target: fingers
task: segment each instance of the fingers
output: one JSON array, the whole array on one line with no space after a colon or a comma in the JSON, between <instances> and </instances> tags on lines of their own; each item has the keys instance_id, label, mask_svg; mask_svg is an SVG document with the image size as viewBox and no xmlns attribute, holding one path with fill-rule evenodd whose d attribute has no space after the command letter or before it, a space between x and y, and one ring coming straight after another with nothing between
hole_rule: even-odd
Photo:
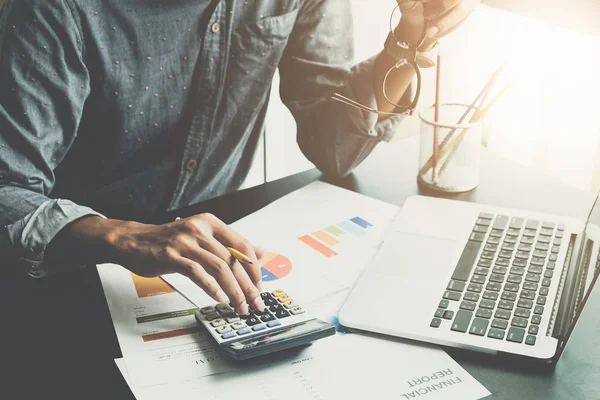
<instances>
[{"instance_id":1,"label":"fingers","mask_svg":"<svg viewBox=\"0 0 600 400\"><path fill-rule=\"evenodd\" d=\"M259 290L262 290L262 276L259 261L262 257L260 257L256 254L255 247L251 244L249 240L245 238L218 219L214 223L214 230L213 232L215 239L225 246L228 246L233 248L250 258L253 264L241 263L242 266L253 283ZM230 257L228 253L226 257Z\"/></svg>"},{"instance_id":2,"label":"fingers","mask_svg":"<svg viewBox=\"0 0 600 400\"><path fill-rule=\"evenodd\" d=\"M176 271L187 277L206 292L211 298L220 303L224 303L228 302L228 298L225 292L221 288L214 278L205 271L200 264L188 258L177 256L173 258L172 262L176 268Z\"/></svg>"},{"instance_id":3,"label":"fingers","mask_svg":"<svg viewBox=\"0 0 600 400\"><path fill-rule=\"evenodd\" d=\"M425 19L430 20L438 18L445 14L449 11L458 6L464 0L434 0L436 1L431 1L424 6L424 15Z\"/></svg>"},{"instance_id":4,"label":"fingers","mask_svg":"<svg viewBox=\"0 0 600 400\"><path fill-rule=\"evenodd\" d=\"M459 3L439 16L431 18L429 18L429 27L426 34L430 38L434 37L438 38L447 34L454 30L469 16L471 12L475 10L480 0L463 0L458 2ZM435 3L441 3L446 2L449 4L453 4L457 0L443 0ZM431 7L434 3L430 2L427 7Z\"/></svg>"},{"instance_id":5,"label":"fingers","mask_svg":"<svg viewBox=\"0 0 600 400\"><path fill-rule=\"evenodd\" d=\"M259 261L266 257L267 253L266 249L264 247L258 246L254 246L254 250L257 258Z\"/></svg>"},{"instance_id":6,"label":"fingers","mask_svg":"<svg viewBox=\"0 0 600 400\"><path fill-rule=\"evenodd\" d=\"M264 304L260 295L260 291L241 263L233 257L221 242L213 238L212 240L202 240L200 244L203 248L209 251L221 259L227 262L236 281L241 288L247 302L249 304L255 309L260 311L264 310ZM258 261L256 261L255 267L258 265Z\"/></svg>"}]
</instances>

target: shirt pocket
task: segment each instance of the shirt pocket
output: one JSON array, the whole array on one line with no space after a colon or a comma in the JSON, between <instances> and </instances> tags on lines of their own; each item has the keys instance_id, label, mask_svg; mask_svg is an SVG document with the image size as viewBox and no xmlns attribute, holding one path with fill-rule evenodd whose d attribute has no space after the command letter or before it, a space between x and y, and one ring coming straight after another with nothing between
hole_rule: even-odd
<instances>
[{"instance_id":1,"label":"shirt pocket","mask_svg":"<svg viewBox=\"0 0 600 400\"><path fill-rule=\"evenodd\" d=\"M275 72L294 27L298 13L298 9L281 15L265 17L259 21L249 23L241 26L233 32L229 65L229 90L236 92L232 99L237 105L237 110L256 111L266 98Z\"/></svg>"}]
</instances>

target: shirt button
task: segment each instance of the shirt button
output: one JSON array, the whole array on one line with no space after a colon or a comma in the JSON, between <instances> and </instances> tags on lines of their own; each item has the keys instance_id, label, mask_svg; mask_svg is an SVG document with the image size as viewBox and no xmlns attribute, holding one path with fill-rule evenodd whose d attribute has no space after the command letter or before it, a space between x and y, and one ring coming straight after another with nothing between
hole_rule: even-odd
<instances>
[{"instance_id":1,"label":"shirt button","mask_svg":"<svg viewBox=\"0 0 600 400\"><path fill-rule=\"evenodd\" d=\"M197 162L194 160L192 159L187 162L187 168L189 171L193 171L197 165Z\"/></svg>"},{"instance_id":2,"label":"shirt button","mask_svg":"<svg viewBox=\"0 0 600 400\"><path fill-rule=\"evenodd\" d=\"M218 23L213 23L211 27L212 32L214 33L218 33L220 30L220 24Z\"/></svg>"}]
</instances>

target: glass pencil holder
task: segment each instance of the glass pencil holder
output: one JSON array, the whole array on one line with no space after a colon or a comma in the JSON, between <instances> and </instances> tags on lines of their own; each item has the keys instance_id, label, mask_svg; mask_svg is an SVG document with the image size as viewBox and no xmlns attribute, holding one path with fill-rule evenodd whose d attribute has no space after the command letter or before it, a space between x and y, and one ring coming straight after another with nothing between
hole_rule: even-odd
<instances>
[{"instance_id":1,"label":"glass pencil holder","mask_svg":"<svg viewBox=\"0 0 600 400\"><path fill-rule=\"evenodd\" d=\"M440 192L453 193L469 191L478 186L480 178L482 123L477 114L477 109L470 110L468 105L450 103L440 105L436 115L436 107L432 106L421 110L419 114L421 122L419 166L417 179L419 184Z\"/></svg>"}]
</instances>

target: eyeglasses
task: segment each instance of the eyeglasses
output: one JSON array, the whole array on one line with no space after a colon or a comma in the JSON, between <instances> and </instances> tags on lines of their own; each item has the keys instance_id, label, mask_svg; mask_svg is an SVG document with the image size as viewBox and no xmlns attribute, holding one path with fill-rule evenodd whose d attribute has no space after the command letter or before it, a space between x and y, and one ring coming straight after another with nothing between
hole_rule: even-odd
<instances>
[{"instance_id":1,"label":"eyeglasses","mask_svg":"<svg viewBox=\"0 0 600 400\"><path fill-rule=\"evenodd\" d=\"M390 68L384 77L382 85L382 93L384 98L387 102L395 107L399 111L393 112L386 112L371 108L344 96L338 93L334 93L331 98L347 105L372 113L380 115L412 115L418 103L421 91L421 82L422 84L421 73L417 61L417 50L423 43L425 39L425 33L428 27L426 22L421 36L416 45L411 46L409 43L399 41L395 35L393 27L393 18L397 9L399 9L399 5L396 5L390 16L390 33L398 46L409 52L407 57L399 60L395 65ZM417 83L414 97L409 105L400 105L390 99L388 95L388 79L394 70L404 67L408 67L412 68L416 76Z\"/></svg>"}]
</instances>

